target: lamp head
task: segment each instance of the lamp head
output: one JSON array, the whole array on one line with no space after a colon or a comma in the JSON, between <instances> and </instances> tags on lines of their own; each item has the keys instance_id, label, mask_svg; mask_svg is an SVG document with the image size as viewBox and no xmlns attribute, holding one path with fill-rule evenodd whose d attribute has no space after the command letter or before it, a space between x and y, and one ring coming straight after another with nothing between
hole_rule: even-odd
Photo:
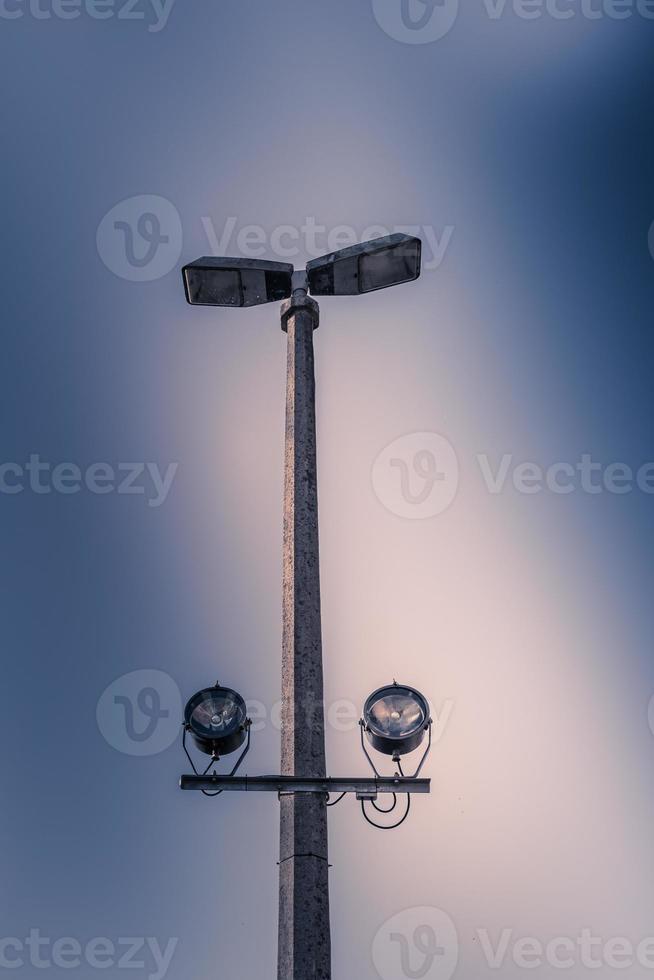
<instances>
[{"instance_id":1,"label":"lamp head","mask_svg":"<svg viewBox=\"0 0 654 980\"><path fill-rule=\"evenodd\" d=\"M415 280L419 277L421 268L421 239L398 233L342 249L311 261L306 265L310 291L313 296L342 295L357 295Z\"/></svg>"},{"instance_id":2,"label":"lamp head","mask_svg":"<svg viewBox=\"0 0 654 980\"><path fill-rule=\"evenodd\" d=\"M245 701L236 691L218 685L198 691L187 703L184 714L184 721L186 728L191 734L198 749L206 754L218 757L236 751L243 743L247 735Z\"/></svg>"},{"instance_id":3,"label":"lamp head","mask_svg":"<svg viewBox=\"0 0 654 980\"><path fill-rule=\"evenodd\" d=\"M394 682L373 692L366 700L363 711L364 729L371 744L378 751L387 755L402 755L412 752L421 744L430 723L429 705L423 695L413 688Z\"/></svg>"},{"instance_id":4,"label":"lamp head","mask_svg":"<svg viewBox=\"0 0 654 980\"><path fill-rule=\"evenodd\" d=\"M293 266L287 263L250 259L223 257L203 257L183 267L182 272L187 302L192 305L246 307L287 299L291 295Z\"/></svg>"}]
</instances>

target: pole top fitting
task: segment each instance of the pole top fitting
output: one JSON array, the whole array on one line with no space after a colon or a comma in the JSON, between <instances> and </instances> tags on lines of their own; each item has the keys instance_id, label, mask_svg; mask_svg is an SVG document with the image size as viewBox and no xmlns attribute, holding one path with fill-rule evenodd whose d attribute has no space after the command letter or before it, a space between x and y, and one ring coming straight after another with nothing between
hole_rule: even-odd
<instances>
[{"instance_id":1,"label":"pole top fitting","mask_svg":"<svg viewBox=\"0 0 654 980\"><path fill-rule=\"evenodd\" d=\"M306 294L306 285L304 288L300 287L294 289L292 296L283 303L281 307L281 329L287 333L287 322L289 317L296 314L300 310L304 311L310 315L312 320L314 331L319 325L319 307L317 302ZM293 284L295 288L295 280Z\"/></svg>"}]
</instances>

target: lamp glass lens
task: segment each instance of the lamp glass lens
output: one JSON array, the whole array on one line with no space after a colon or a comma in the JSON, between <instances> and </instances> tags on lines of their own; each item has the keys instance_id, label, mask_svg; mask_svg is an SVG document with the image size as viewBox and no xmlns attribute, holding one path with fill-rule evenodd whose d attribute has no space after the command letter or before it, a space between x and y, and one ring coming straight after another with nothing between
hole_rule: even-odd
<instances>
[{"instance_id":1,"label":"lamp glass lens","mask_svg":"<svg viewBox=\"0 0 654 980\"><path fill-rule=\"evenodd\" d=\"M419 253L416 245L409 243L362 255L359 261L359 273L360 289L363 293L416 279L419 272Z\"/></svg>"},{"instance_id":2,"label":"lamp glass lens","mask_svg":"<svg viewBox=\"0 0 654 980\"><path fill-rule=\"evenodd\" d=\"M189 301L193 304L240 307L243 303L240 273L236 270L227 270L189 267L186 271Z\"/></svg>"},{"instance_id":3,"label":"lamp glass lens","mask_svg":"<svg viewBox=\"0 0 654 980\"><path fill-rule=\"evenodd\" d=\"M216 693L198 704L192 712L190 722L193 729L214 738L220 738L236 730L245 720L245 715L242 704L235 700L230 693Z\"/></svg>"},{"instance_id":4,"label":"lamp glass lens","mask_svg":"<svg viewBox=\"0 0 654 980\"><path fill-rule=\"evenodd\" d=\"M368 723L371 729L389 738L400 739L412 734L420 729L426 722L426 716L422 707L416 699L406 694L397 693L382 696L370 706Z\"/></svg>"}]
</instances>

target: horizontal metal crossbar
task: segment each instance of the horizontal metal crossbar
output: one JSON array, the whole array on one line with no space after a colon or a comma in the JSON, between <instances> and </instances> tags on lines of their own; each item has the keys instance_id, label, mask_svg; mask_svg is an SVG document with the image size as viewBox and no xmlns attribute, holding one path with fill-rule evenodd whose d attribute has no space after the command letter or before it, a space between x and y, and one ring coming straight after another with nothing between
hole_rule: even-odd
<instances>
[{"instance_id":1,"label":"horizontal metal crossbar","mask_svg":"<svg viewBox=\"0 0 654 980\"><path fill-rule=\"evenodd\" d=\"M380 793L424 793L430 793L430 779L393 776L338 778L329 777L321 779L283 775L252 776L196 775L184 774L180 779L180 789L185 790L224 791L296 793L304 792L317 793L353 793L366 796L375 796Z\"/></svg>"}]
</instances>

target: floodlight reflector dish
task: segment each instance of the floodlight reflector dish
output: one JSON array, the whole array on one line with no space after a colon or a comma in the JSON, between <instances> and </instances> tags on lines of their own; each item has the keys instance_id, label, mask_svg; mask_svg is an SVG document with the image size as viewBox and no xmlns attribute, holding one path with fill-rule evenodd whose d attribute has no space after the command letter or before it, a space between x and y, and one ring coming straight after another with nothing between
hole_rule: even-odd
<instances>
[{"instance_id":1,"label":"floodlight reflector dish","mask_svg":"<svg viewBox=\"0 0 654 980\"><path fill-rule=\"evenodd\" d=\"M187 703L185 710L185 724L199 750L210 755L226 755L238 749L243 743L246 737L246 706L242 697L234 690L216 685L197 692Z\"/></svg>"},{"instance_id":2,"label":"floodlight reflector dish","mask_svg":"<svg viewBox=\"0 0 654 980\"><path fill-rule=\"evenodd\" d=\"M428 703L425 697L416 690L407 686L394 683L373 692L366 701L363 712L363 717L366 734L374 748L384 754L391 755L396 754L401 755L411 752L420 745L429 726L430 716Z\"/></svg>"}]
</instances>

